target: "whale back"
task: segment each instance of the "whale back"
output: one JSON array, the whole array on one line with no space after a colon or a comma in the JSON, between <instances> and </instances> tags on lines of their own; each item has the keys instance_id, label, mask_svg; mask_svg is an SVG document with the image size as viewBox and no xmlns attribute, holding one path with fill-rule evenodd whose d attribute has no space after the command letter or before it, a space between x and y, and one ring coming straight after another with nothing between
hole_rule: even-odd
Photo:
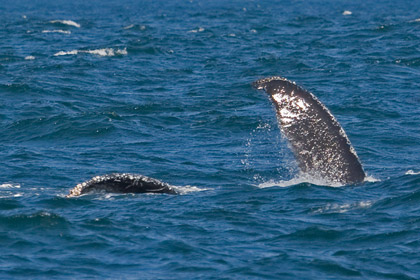
<instances>
[{"instance_id":1,"label":"whale back","mask_svg":"<svg viewBox=\"0 0 420 280\"><path fill-rule=\"evenodd\" d=\"M361 182L365 179L365 174L357 155L342 127L326 107L311 93L300 87L293 82L281 77L272 77L259 80L253 83L254 88L265 90L275 106L280 129L283 134L288 140L290 144L301 170L305 173L315 177L325 179L331 182L343 184L352 184Z\"/></svg>"},{"instance_id":2,"label":"whale back","mask_svg":"<svg viewBox=\"0 0 420 280\"><path fill-rule=\"evenodd\" d=\"M170 185L153 178L141 175L126 173L115 173L106 175L93 177L93 178L85 182L79 184L71 190L67 197L72 197L96 191L102 191L114 193L158 193L177 194L176 190Z\"/></svg>"}]
</instances>

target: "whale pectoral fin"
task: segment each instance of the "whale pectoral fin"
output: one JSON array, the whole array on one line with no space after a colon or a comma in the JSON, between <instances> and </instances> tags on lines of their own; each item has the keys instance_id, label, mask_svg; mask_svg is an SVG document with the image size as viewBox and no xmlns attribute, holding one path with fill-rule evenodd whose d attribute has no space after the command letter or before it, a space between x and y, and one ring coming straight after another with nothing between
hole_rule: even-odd
<instances>
[{"instance_id":1,"label":"whale pectoral fin","mask_svg":"<svg viewBox=\"0 0 420 280\"><path fill-rule=\"evenodd\" d=\"M276 76L258 80L253 83L253 87L267 92L276 110L279 126L283 135L288 139L300 167L303 172L313 176L322 178L335 183L350 184L362 182L365 178L365 174L356 153L343 129L335 118L326 107L311 93L283 77Z\"/></svg>"}]
</instances>

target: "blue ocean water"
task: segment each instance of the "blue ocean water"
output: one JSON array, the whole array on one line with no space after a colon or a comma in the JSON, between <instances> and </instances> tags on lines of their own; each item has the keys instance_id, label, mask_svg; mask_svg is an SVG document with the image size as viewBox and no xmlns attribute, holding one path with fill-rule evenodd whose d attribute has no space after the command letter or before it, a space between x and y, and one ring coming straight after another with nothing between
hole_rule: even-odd
<instances>
[{"instance_id":1,"label":"blue ocean water","mask_svg":"<svg viewBox=\"0 0 420 280\"><path fill-rule=\"evenodd\" d=\"M149 279L420 279L420 144L420 6L414 1L228 1L106 1L20 0L0 1L0 274L0 278L96 278ZM286 140L281 137L273 108L265 94L254 90L250 84L257 79L274 75L284 76L314 93L331 111L345 129L369 177L364 184L335 188L301 179ZM65 197L71 187L94 176L114 172L131 172L153 177L180 187L183 195L117 194L96 193L70 199Z\"/></svg>"}]
</instances>

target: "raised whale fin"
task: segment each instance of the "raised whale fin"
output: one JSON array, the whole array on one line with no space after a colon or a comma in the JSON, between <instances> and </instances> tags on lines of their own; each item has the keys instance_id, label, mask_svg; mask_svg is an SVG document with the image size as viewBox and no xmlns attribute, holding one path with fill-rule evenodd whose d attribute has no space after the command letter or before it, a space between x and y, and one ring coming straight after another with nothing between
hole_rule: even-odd
<instances>
[{"instance_id":1,"label":"raised whale fin","mask_svg":"<svg viewBox=\"0 0 420 280\"><path fill-rule=\"evenodd\" d=\"M68 197L72 197L96 191L103 191L115 193L157 193L178 194L174 187L168 184L152 178L141 175L125 173L116 173L102 176L97 176L83 183L78 184L77 186L70 190Z\"/></svg>"},{"instance_id":2,"label":"raised whale fin","mask_svg":"<svg viewBox=\"0 0 420 280\"><path fill-rule=\"evenodd\" d=\"M330 182L344 184L352 184L362 182L365 178L365 174L356 153L343 129L338 122L326 107L311 93L300 87L294 83L282 77L269 77L271 78L260 79L253 83L253 87L267 92L272 102L274 103L280 128L283 134L289 141L300 168L305 173L318 178L324 179Z\"/></svg>"}]
</instances>

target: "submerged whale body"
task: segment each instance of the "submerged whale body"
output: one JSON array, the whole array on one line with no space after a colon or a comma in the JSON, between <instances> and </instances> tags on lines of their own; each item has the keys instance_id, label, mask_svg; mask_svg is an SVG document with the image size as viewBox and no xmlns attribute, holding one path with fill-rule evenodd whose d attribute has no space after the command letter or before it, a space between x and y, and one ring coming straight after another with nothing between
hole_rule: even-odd
<instances>
[{"instance_id":1,"label":"submerged whale body","mask_svg":"<svg viewBox=\"0 0 420 280\"><path fill-rule=\"evenodd\" d=\"M72 189L67 197L72 197L97 191L102 191L116 193L155 193L178 194L174 187L168 184L152 178L141 175L125 173L115 173L113 174L93 177L92 179L78 185Z\"/></svg>"},{"instance_id":2,"label":"submerged whale body","mask_svg":"<svg viewBox=\"0 0 420 280\"><path fill-rule=\"evenodd\" d=\"M353 184L362 182L366 176L356 153L343 129L338 122L326 107L311 93L305 90L294 83L282 77L272 77L259 80L253 83L253 87L267 92L276 109L277 116L281 132L288 139L301 171L314 177L326 180L333 183L346 184Z\"/></svg>"}]
</instances>

